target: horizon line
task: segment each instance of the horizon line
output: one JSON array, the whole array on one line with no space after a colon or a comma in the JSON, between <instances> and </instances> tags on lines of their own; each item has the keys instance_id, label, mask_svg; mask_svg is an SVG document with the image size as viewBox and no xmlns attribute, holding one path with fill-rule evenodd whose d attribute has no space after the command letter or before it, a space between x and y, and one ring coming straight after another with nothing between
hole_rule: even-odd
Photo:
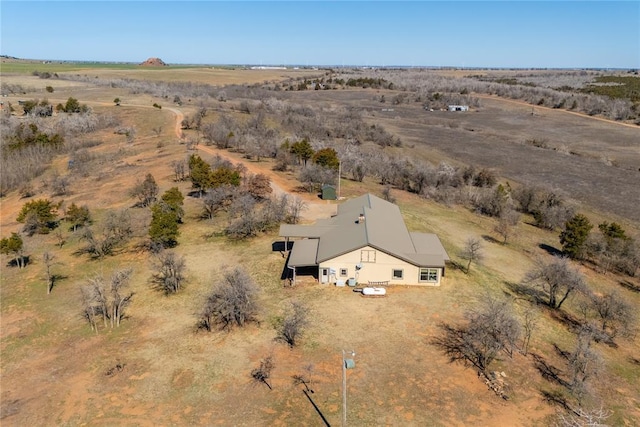
<instances>
[{"instance_id":1,"label":"horizon line","mask_svg":"<svg viewBox=\"0 0 640 427\"><path fill-rule=\"evenodd\" d=\"M289 67L302 68L374 68L379 69L392 68L415 69L458 69L477 70L481 69L510 70L633 70L637 67L586 66L484 66L462 65L427 65L383 64L321 64L277 63L223 63L173 62L167 62L161 61L168 66L186 66L235 67L250 67L254 69L280 69ZM65 63L80 64L84 63L103 64L117 64L140 65L144 62L117 60L97 60L63 59L22 58L4 54L0 54L0 58L11 59L22 61L38 61L50 63Z\"/></svg>"}]
</instances>

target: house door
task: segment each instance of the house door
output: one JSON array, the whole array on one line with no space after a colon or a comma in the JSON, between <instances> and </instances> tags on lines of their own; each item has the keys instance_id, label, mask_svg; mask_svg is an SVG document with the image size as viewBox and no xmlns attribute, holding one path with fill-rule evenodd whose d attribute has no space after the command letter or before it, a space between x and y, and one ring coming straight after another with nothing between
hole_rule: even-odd
<instances>
[{"instance_id":1,"label":"house door","mask_svg":"<svg viewBox=\"0 0 640 427\"><path fill-rule=\"evenodd\" d=\"M321 272L320 283L325 284L329 282L329 269L327 268L321 268Z\"/></svg>"}]
</instances>

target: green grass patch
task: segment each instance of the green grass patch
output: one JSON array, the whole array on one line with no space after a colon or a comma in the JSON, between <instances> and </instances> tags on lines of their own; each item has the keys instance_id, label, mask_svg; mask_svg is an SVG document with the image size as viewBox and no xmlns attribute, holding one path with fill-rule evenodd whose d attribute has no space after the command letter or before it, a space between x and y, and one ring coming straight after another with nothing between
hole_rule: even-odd
<instances>
[{"instance_id":1,"label":"green grass patch","mask_svg":"<svg viewBox=\"0 0 640 427\"><path fill-rule=\"evenodd\" d=\"M32 74L34 71L54 73L90 70L133 70L156 71L163 71L177 69L200 68L208 68L204 66L190 65L172 65L165 67L153 67L143 66L132 63L113 63L91 62L53 62L47 63L32 61L34 62L2 62L0 65L0 73Z\"/></svg>"},{"instance_id":2,"label":"green grass patch","mask_svg":"<svg viewBox=\"0 0 640 427\"><path fill-rule=\"evenodd\" d=\"M608 96L615 99L628 99L634 102L640 102L640 77L628 76L600 76L595 79L596 83L595 84L591 84L581 90L583 93L593 93Z\"/></svg>"}]
</instances>

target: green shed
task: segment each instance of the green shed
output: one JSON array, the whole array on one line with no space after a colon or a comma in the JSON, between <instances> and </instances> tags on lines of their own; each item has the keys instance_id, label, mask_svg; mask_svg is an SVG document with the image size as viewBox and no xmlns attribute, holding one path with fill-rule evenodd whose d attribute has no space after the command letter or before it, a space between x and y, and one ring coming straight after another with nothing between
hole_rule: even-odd
<instances>
[{"instance_id":1,"label":"green shed","mask_svg":"<svg viewBox=\"0 0 640 427\"><path fill-rule=\"evenodd\" d=\"M322 199L325 200L335 200L337 199L335 186L327 184L326 184L322 186Z\"/></svg>"}]
</instances>

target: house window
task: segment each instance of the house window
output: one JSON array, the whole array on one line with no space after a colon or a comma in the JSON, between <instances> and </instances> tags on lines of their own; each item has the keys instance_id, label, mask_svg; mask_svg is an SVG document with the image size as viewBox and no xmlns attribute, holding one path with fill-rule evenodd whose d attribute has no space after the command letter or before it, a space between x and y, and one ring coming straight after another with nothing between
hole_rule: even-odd
<instances>
[{"instance_id":1,"label":"house window","mask_svg":"<svg viewBox=\"0 0 640 427\"><path fill-rule=\"evenodd\" d=\"M393 269L392 272L392 279L397 280L402 280L403 278L403 270L399 269Z\"/></svg>"},{"instance_id":2,"label":"house window","mask_svg":"<svg viewBox=\"0 0 640 427\"><path fill-rule=\"evenodd\" d=\"M340 271L340 276L342 277L346 277L348 274L348 269L344 268L341 268Z\"/></svg>"},{"instance_id":3,"label":"house window","mask_svg":"<svg viewBox=\"0 0 640 427\"><path fill-rule=\"evenodd\" d=\"M374 250L361 250L361 262L375 263L376 259L376 251Z\"/></svg>"},{"instance_id":4,"label":"house window","mask_svg":"<svg viewBox=\"0 0 640 427\"><path fill-rule=\"evenodd\" d=\"M436 283L438 280L438 269L432 268L424 268L420 269L420 282L431 282Z\"/></svg>"}]
</instances>

